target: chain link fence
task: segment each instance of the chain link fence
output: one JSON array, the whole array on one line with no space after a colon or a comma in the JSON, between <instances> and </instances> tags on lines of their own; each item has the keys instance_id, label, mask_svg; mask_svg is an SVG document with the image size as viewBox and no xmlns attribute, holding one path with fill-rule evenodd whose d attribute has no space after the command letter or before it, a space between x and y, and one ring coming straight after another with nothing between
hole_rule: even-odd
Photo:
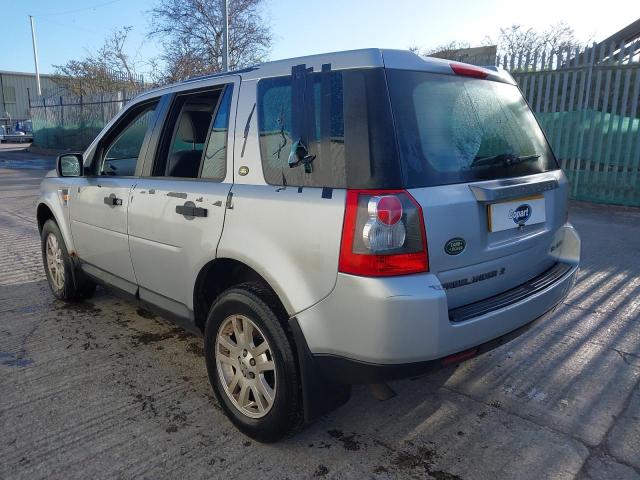
<instances>
[{"instance_id":1,"label":"chain link fence","mask_svg":"<svg viewBox=\"0 0 640 480\"><path fill-rule=\"evenodd\" d=\"M123 107L126 103L143 89L130 87L109 93L97 93L86 95L68 95L61 89L57 92L49 92L31 103L30 108L31 117L33 124L34 145L42 148L66 150L84 150L104 127Z\"/></svg>"}]
</instances>

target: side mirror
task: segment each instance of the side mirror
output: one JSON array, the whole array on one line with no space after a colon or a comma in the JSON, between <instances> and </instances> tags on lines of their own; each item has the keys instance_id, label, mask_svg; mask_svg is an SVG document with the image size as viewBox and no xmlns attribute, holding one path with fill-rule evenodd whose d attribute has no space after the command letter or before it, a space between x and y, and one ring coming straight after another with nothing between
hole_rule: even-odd
<instances>
[{"instance_id":1,"label":"side mirror","mask_svg":"<svg viewBox=\"0 0 640 480\"><path fill-rule=\"evenodd\" d=\"M75 177L82 176L83 162L82 154L78 153L67 153L69 154L64 154L57 157L56 168L58 175L62 177Z\"/></svg>"}]
</instances>

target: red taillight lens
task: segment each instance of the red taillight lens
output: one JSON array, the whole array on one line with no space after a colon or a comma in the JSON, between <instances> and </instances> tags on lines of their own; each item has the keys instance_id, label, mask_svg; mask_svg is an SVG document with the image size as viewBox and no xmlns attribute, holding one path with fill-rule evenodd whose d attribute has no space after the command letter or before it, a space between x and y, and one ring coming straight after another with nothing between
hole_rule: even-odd
<instances>
[{"instance_id":1,"label":"red taillight lens","mask_svg":"<svg viewBox=\"0 0 640 480\"><path fill-rule=\"evenodd\" d=\"M460 75L476 78L482 79L487 78L488 74L485 70L480 68L469 65L454 63L450 63L451 68L455 74Z\"/></svg>"},{"instance_id":2,"label":"red taillight lens","mask_svg":"<svg viewBox=\"0 0 640 480\"><path fill-rule=\"evenodd\" d=\"M383 191L361 190L348 190L346 203L339 263L339 270L344 273L367 276L389 276L410 274L428 271L428 262L426 238L423 216L421 207L409 193L403 190Z\"/></svg>"},{"instance_id":3,"label":"red taillight lens","mask_svg":"<svg viewBox=\"0 0 640 480\"><path fill-rule=\"evenodd\" d=\"M384 196L377 196L370 199L368 203L368 209L370 217L375 218L386 225L395 225L401 218L403 213L402 204L396 195L386 195Z\"/></svg>"}]
</instances>

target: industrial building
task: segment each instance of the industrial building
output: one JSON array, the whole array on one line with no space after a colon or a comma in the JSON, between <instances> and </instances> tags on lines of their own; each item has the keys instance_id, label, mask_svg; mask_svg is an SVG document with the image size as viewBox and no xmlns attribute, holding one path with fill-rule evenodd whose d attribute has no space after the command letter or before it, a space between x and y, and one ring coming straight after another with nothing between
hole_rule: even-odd
<instances>
[{"instance_id":1,"label":"industrial building","mask_svg":"<svg viewBox=\"0 0 640 480\"><path fill-rule=\"evenodd\" d=\"M29 100L34 101L37 97L37 88L36 75L31 73L4 71L0 71L0 123L9 123L30 118L29 111ZM53 79L53 75L41 74L40 76L41 88L44 93L58 86Z\"/></svg>"}]
</instances>

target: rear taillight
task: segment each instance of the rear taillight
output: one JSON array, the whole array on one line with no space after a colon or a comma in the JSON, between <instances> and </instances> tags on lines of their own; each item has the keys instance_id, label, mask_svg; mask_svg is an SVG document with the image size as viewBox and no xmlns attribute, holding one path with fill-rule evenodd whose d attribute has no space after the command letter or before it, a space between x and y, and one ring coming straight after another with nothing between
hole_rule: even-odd
<instances>
[{"instance_id":1,"label":"rear taillight","mask_svg":"<svg viewBox=\"0 0 640 480\"><path fill-rule=\"evenodd\" d=\"M406 190L348 190L346 203L339 263L339 272L365 276L386 276L403 275L428 271L428 258L423 216L421 207Z\"/></svg>"}]
</instances>

